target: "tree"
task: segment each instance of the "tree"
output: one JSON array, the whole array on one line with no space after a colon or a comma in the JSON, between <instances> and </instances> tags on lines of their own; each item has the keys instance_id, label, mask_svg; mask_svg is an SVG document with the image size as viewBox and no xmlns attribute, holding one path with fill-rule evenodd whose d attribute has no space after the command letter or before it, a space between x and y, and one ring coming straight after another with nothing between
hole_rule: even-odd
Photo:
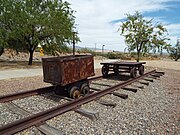
<instances>
[{"instance_id":1,"label":"tree","mask_svg":"<svg viewBox=\"0 0 180 135\"><path fill-rule=\"evenodd\" d=\"M63 46L70 43L71 43L73 39L73 34L75 27L75 16L73 15L74 11L70 8L70 4L61 0L17 0L0 0L0 43L7 47L14 47L14 44L18 44L18 49L22 48L27 50L30 54L29 59L29 65L32 65L33 55L35 50L39 44L45 47L53 48L54 52ZM79 41L79 38L77 37L73 40ZM55 47L49 47L53 45Z\"/></svg>"},{"instance_id":2,"label":"tree","mask_svg":"<svg viewBox=\"0 0 180 135\"><path fill-rule=\"evenodd\" d=\"M177 45L176 43L175 47L171 47L169 50L170 55L176 62L179 58L180 60L180 42L178 39L177 41Z\"/></svg>"},{"instance_id":3,"label":"tree","mask_svg":"<svg viewBox=\"0 0 180 135\"><path fill-rule=\"evenodd\" d=\"M136 50L137 52L137 62L139 62L140 56L140 54L148 53L153 48L162 47L167 44L166 41L167 39L164 34L168 31L160 24L156 24L154 27L152 22L153 20L154 19L149 20L145 20L143 16L138 12L137 12L133 15L127 14L127 20L124 22L122 24L119 29L121 35L125 36L125 42L126 42L128 46L128 50L132 51Z\"/></svg>"}]
</instances>

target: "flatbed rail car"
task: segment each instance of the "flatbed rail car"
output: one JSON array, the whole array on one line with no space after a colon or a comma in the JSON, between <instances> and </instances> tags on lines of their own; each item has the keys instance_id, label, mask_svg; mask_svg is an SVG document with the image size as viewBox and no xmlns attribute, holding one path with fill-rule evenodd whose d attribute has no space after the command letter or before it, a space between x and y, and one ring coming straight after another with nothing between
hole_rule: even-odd
<instances>
[{"instance_id":1,"label":"flatbed rail car","mask_svg":"<svg viewBox=\"0 0 180 135\"><path fill-rule=\"evenodd\" d=\"M113 62L103 62L99 64L103 65L102 67L102 71L101 69L103 76L107 76L109 71L113 71L116 75L117 74L121 72L126 72L131 74L129 75L133 78L135 78L137 74L137 71L139 71L139 74L142 75L144 74L144 65L142 65L147 63L145 62L130 62L120 61L117 61Z\"/></svg>"},{"instance_id":2,"label":"flatbed rail car","mask_svg":"<svg viewBox=\"0 0 180 135\"><path fill-rule=\"evenodd\" d=\"M91 55L77 55L73 56L54 57L50 58L42 58L43 72L44 82L51 83L54 85L58 86L57 87L56 91L57 93L63 90L67 90L71 98L77 98L81 95L79 94L88 94L89 92L89 83L87 80L87 78L95 75L94 70L94 63L93 56Z\"/></svg>"}]
</instances>

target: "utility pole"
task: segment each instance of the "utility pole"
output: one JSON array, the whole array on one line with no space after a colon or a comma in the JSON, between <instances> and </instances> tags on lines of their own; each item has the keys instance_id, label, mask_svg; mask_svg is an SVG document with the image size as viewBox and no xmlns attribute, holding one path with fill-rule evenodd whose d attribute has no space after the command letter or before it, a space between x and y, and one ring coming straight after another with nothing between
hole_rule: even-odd
<instances>
[{"instance_id":1,"label":"utility pole","mask_svg":"<svg viewBox=\"0 0 180 135\"><path fill-rule=\"evenodd\" d=\"M102 60L103 60L104 48L105 45L102 45Z\"/></svg>"},{"instance_id":2,"label":"utility pole","mask_svg":"<svg viewBox=\"0 0 180 135\"><path fill-rule=\"evenodd\" d=\"M102 54L104 54L104 46L106 45L102 45Z\"/></svg>"},{"instance_id":3,"label":"utility pole","mask_svg":"<svg viewBox=\"0 0 180 135\"><path fill-rule=\"evenodd\" d=\"M77 33L73 32L73 56L75 56L75 34Z\"/></svg>"},{"instance_id":4,"label":"utility pole","mask_svg":"<svg viewBox=\"0 0 180 135\"><path fill-rule=\"evenodd\" d=\"M96 42L95 44L95 57L96 55Z\"/></svg>"}]
</instances>

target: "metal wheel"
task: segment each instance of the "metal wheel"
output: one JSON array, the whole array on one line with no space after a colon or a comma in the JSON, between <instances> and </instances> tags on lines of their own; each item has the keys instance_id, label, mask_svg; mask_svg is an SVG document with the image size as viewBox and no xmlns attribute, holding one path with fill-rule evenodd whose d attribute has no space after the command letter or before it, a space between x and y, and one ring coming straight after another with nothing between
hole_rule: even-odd
<instances>
[{"instance_id":1,"label":"metal wheel","mask_svg":"<svg viewBox=\"0 0 180 135\"><path fill-rule=\"evenodd\" d=\"M107 76L109 71L109 70L108 66L106 66L104 65L101 70L103 76Z\"/></svg>"},{"instance_id":2,"label":"metal wheel","mask_svg":"<svg viewBox=\"0 0 180 135\"><path fill-rule=\"evenodd\" d=\"M69 96L74 99L76 99L80 97L80 92L78 88L79 87L74 86L70 88L69 92Z\"/></svg>"},{"instance_id":3,"label":"metal wheel","mask_svg":"<svg viewBox=\"0 0 180 135\"><path fill-rule=\"evenodd\" d=\"M89 94L90 89L88 84L87 83L83 83L80 88L80 92L85 95L88 94Z\"/></svg>"},{"instance_id":4,"label":"metal wheel","mask_svg":"<svg viewBox=\"0 0 180 135\"><path fill-rule=\"evenodd\" d=\"M118 74L118 66L116 65L114 65L113 70L115 74Z\"/></svg>"},{"instance_id":5,"label":"metal wheel","mask_svg":"<svg viewBox=\"0 0 180 135\"><path fill-rule=\"evenodd\" d=\"M144 66L142 64L139 68L139 75L143 75L144 73Z\"/></svg>"},{"instance_id":6,"label":"metal wheel","mask_svg":"<svg viewBox=\"0 0 180 135\"><path fill-rule=\"evenodd\" d=\"M137 74L136 67L132 67L130 71L130 74L132 78L135 78Z\"/></svg>"}]
</instances>

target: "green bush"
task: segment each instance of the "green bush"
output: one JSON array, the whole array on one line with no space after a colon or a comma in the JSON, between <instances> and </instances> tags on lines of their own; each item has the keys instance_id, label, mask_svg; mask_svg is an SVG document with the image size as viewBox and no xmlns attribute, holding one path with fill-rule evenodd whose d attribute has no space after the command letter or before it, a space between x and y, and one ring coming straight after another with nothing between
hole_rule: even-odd
<instances>
[{"instance_id":1,"label":"green bush","mask_svg":"<svg viewBox=\"0 0 180 135\"><path fill-rule=\"evenodd\" d=\"M123 55L122 53L110 52L108 52L106 57L110 59L121 59Z\"/></svg>"},{"instance_id":2,"label":"green bush","mask_svg":"<svg viewBox=\"0 0 180 135\"><path fill-rule=\"evenodd\" d=\"M108 52L107 54L107 58L112 59L116 59L117 58L115 53L111 52Z\"/></svg>"}]
</instances>

